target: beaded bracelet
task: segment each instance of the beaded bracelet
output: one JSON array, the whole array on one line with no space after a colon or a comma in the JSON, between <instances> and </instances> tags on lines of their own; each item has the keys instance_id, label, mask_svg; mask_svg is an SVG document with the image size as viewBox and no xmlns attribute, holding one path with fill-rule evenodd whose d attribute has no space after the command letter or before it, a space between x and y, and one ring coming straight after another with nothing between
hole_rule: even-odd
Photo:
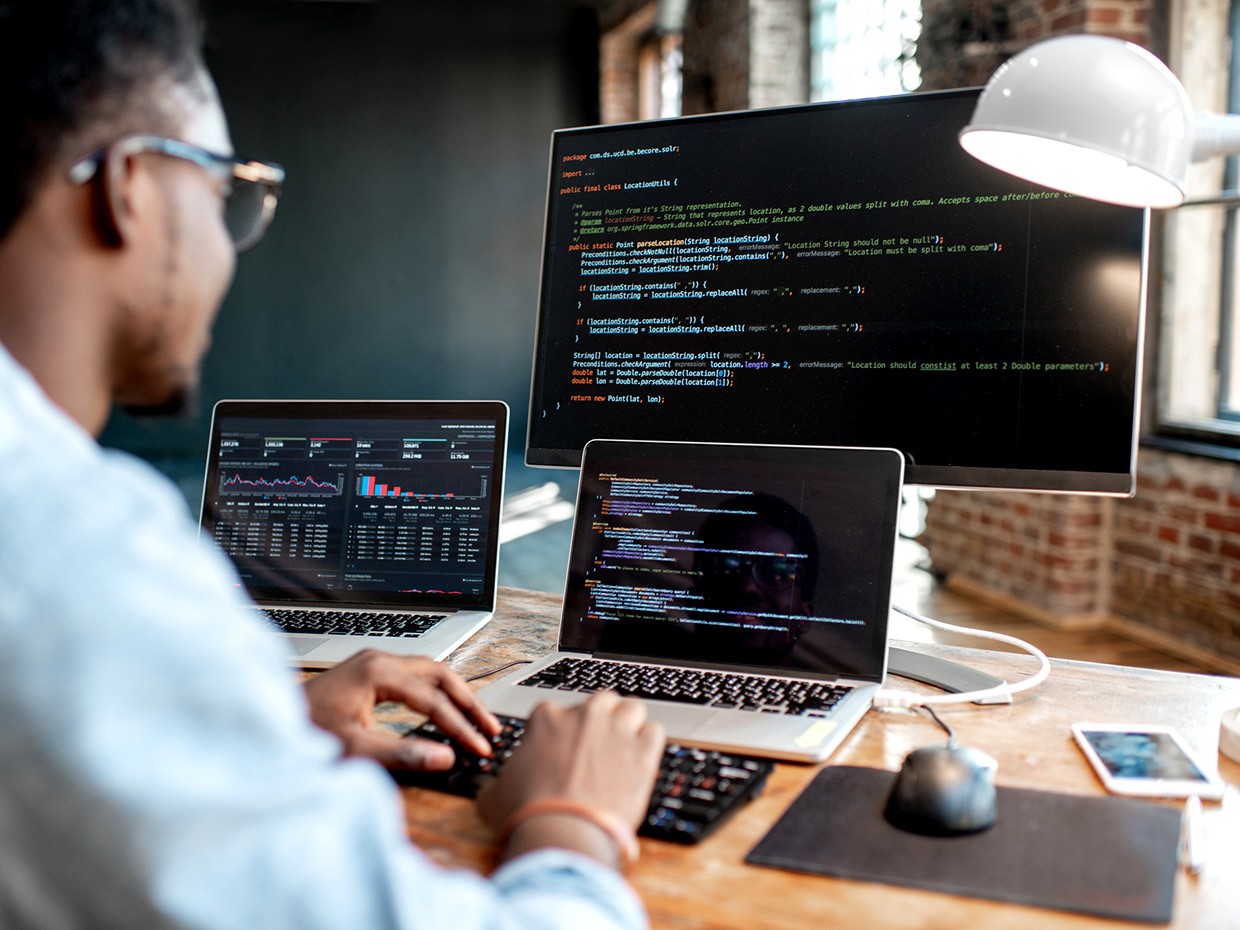
<instances>
[{"instance_id":1,"label":"beaded bracelet","mask_svg":"<svg viewBox=\"0 0 1240 930\"><path fill-rule=\"evenodd\" d=\"M544 798L529 802L512 813L501 828L499 835L500 846L505 845L514 831L524 822L538 816L554 814L572 816L585 820L601 830L612 840L618 850L622 869L628 869L638 860L639 847L635 831L613 813L565 798Z\"/></svg>"}]
</instances>

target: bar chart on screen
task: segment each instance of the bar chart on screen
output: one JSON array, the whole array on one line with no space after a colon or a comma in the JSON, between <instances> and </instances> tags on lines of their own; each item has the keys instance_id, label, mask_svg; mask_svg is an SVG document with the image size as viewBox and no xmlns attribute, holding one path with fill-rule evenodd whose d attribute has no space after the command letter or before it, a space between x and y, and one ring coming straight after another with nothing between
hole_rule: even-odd
<instances>
[{"instance_id":1,"label":"bar chart on screen","mask_svg":"<svg viewBox=\"0 0 1240 930\"><path fill-rule=\"evenodd\" d=\"M457 496L453 491L430 491L406 489L401 486L382 482L374 475L365 475L358 478L357 485L357 494L361 497L384 497L426 499L449 499Z\"/></svg>"},{"instance_id":2,"label":"bar chart on screen","mask_svg":"<svg viewBox=\"0 0 1240 930\"><path fill-rule=\"evenodd\" d=\"M381 474L365 473L358 474L355 480L354 493L357 498L392 498L407 501L424 501L478 498L485 495L488 476L486 472L464 472L424 465L423 469L398 469L388 470Z\"/></svg>"}]
</instances>

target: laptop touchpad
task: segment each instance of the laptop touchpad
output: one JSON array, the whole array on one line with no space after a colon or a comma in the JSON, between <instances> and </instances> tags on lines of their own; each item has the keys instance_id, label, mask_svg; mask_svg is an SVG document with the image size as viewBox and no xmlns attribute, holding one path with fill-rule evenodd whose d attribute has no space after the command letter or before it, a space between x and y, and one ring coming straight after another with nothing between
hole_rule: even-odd
<instances>
[{"instance_id":1,"label":"laptop touchpad","mask_svg":"<svg viewBox=\"0 0 1240 930\"><path fill-rule=\"evenodd\" d=\"M812 751L826 741L838 727L836 721L792 716L736 711L714 715L693 734L703 740L722 741L734 744L766 748L790 745L802 750Z\"/></svg>"},{"instance_id":2,"label":"laptop touchpad","mask_svg":"<svg viewBox=\"0 0 1240 930\"><path fill-rule=\"evenodd\" d=\"M657 701L646 701L649 719L662 724L669 738L676 739L689 739L703 726L704 722L713 719L715 715L709 712L703 713L703 708L673 704Z\"/></svg>"},{"instance_id":3,"label":"laptop touchpad","mask_svg":"<svg viewBox=\"0 0 1240 930\"><path fill-rule=\"evenodd\" d=\"M285 637L294 654L300 656L304 656L325 643L329 642L329 639L322 637L314 637L291 635Z\"/></svg>"}]
</instances>

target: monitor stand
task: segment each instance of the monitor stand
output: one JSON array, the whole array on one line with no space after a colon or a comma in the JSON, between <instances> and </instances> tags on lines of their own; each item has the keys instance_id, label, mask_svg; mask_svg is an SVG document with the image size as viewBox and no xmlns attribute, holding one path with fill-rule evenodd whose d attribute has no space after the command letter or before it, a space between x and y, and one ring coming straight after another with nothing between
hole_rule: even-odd
<instances>
[{"instance_id":1,"label":"monitor stand","mask_svg":"<svg viewBox=\"0 0 1240 930\"><path fill-rule=\"evenodd\" d=\"M1003 680L955 662L895 646L889 646L888 673L938 687L950 693L961 693L969 691L988 689L1003 684ZM980 704L1011 703L1010 695L985 698L974 703Z\"/></svg>"}]
</instances>

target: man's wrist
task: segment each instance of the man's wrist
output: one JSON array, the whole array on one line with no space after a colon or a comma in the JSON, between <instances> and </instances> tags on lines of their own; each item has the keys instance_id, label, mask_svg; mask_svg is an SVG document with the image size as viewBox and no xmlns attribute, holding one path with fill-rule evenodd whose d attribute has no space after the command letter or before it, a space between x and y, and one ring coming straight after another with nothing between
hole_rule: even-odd
<instances>
[{"instance_id":1,"label":"man's wrist","mask_svg":"<svg viewBox=\"0 0 1240 930\"><path fill-rule=\"evenodd\" d=\"M499 838L510 856L547 846L572 849L622 871L636 862L639 850L635 831L619 817L609 811L563 798L545 798L527 803L512 813L501 829Z\"/></svg>"}]
</instances>

